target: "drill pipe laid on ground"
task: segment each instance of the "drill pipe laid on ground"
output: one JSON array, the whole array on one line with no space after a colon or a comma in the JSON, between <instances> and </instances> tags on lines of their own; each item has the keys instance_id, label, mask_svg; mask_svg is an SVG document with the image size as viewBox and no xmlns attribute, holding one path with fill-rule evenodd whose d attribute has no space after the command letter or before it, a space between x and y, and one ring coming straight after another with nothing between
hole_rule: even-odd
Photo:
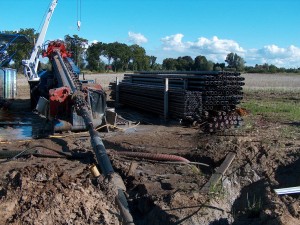
<instances>
[{"instance_id":1,"label":"drill pipe laid on ground","mask_svg":"<svg viewBox=\"0 0 300 225\"><path fill-rule=\"evenodd\" d=\"M91 143L99 165L101 171L104 177L109 179L110 182L115 190L116 198L116 203L118 204L122 218L125 219L124 224L134 225L132 216L130 213L127 201L124 192L126 188L122 179L117 173L115 173L108 156L105 147L99 134L95 129L93 125L91 114L83 95L82 91L78 91L72 95L73 99L75 103L76 113L82 117L91 137Z\"/></svg>"}]
</instances>

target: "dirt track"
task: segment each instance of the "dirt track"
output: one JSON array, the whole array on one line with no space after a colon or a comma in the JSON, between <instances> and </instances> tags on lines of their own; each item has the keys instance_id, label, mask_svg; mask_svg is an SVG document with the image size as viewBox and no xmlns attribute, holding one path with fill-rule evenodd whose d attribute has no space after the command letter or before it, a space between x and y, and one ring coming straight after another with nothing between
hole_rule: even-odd
<instances>
[{"instance_id":1,"label":"dirt track","mask_svg":"<svg viewBox=\"0 0 300 225\"><path fill-rule=\"evenodd\" d=\"M282 132L292 126L299 126L299 120L286 124L268 121L264 117L249 115L245 117L245 127L217 135L207 135L200 132L198 128L180 126L176 121L165 126L155 119L152 125L144 121L145 115L140 116L131 111L120 111L121 115L142 123L132 128L124 128L113 132L101 134L115 169L123 178L126 185L129 204L136 224L285 224L300 224L300 200L298 195L277 196L273 189L300 185L300 137L299 133L289 134ZM92 177L88 169L89 165L95 162L90 145L89 138L85 133L71 136L28 140L24 142L4 142L0 144L0 150L13 150L36 149L46 155L52 149L76 154L79 158L70 160L27 155L16 160L0 163L0 224L119 224L118 211L109 189L101 178L97 180ZM209 168L197 165L175 164L165 164L154 161L122 157L117 153L122 151L175 154L184 157L194 162L208 163ZM201 189L230 152L236 153L236 157L218 185L210 189L208 194L201 193ZM28 102L28 89L21 81L18 94L22 93L22 106ZM115 79L114 74L109 77L102 75L103 87L107 88L109 81ZM96 79L93 75L86 79ZM260 96L266 98L270 96Z\"/></svg>"}]
</instances>

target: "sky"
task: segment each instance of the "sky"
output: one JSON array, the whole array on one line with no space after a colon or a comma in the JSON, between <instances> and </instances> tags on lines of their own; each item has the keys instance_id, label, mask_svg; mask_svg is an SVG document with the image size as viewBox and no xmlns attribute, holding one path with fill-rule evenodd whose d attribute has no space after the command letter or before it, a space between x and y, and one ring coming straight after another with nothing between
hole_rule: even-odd
<instances>
[{"instance_id":1,"label":"sky","mask_svg":"<svg viewBox=\"0 0 300 225\"><path fill-rule=\"evenodd\" d=\"M75 35L88 39L90 44L97 41L108 43L116 41L130 45L137 44L145 48L147 55L153 55L157 57L157 62L161 63L163 59L189 55L194 58L199 55L204 55L208 59L214 62L223 63L228 53L233 52L244 58L247 66L266 63L276 65L277 67L300 68L300 0L295 0L59 0L52 17L45 40L63 39L65 35ZM51 0L0 0L2 8L0 16L0 31L11 30L18 30L22 28L33 28L39 32L40 27ZM77 30L77 20L81 20L81 29Z\"/></svg>"}]
</instances>

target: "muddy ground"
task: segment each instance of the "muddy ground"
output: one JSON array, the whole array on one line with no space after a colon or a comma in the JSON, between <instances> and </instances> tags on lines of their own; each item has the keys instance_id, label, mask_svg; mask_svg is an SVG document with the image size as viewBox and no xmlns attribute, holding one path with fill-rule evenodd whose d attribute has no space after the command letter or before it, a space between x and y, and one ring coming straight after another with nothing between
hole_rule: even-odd
<instances>
[{"instance_id":1,"label":"muddy ground","mask_svg":"<svg viewBox=\"0 0 300 225\"><path fill-rule=\"evenodd\" d=\"M282 123L268 120L262 116L249 114L244 117L245 123L243 127L222 133L211 135L202 133L198 127L185 127L174 121L165 124L162 119L124 109L121 109L118 114L134 122L128 126L121 126L113 131L100 133L115 170L124 180L127 189L126 194L135 224L207 224L211 225L242 224L300 224L300 199L299 194L279 196L273 191L277 188L300 186L300 146L299 121L289 121ZM46 138L12 141L8 138L0 143L0 151L15 151L26 150L21 157L12 160L0 159L0 224L121 224L118 208L103 177L94 178L89 171L89 166L96 162L90 144L89 136L85 133L75 134L66 133ZM119 153L123 151L172 154L184 157L191 161L208 164L209 167L193 164L164 163L146 159L125 157ZM230 152L236 153L236 157L218 184L210 188L207 194L203 192L203 187ZM15 101L12 110L29 110L28 89L26 85L19 85L19 100ZM62 158L51 158L59 150L77 157L69 159L61 155L55 155ZM245 96L245 101L249 98L269 98L270 96L260 96L258 92L256 96ZM15 128L7 125L7 133ZM39 154L29 154L35 149ZM296 97L287 95L287 99Z\"/></svg>"}]
</instances>

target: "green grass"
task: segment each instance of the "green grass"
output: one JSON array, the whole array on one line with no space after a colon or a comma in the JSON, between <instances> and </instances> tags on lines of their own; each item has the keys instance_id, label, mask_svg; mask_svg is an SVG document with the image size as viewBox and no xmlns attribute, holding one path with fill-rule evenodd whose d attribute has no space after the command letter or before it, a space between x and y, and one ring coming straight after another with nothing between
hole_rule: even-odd
<instances>
[{"instance_id":1,"label":"green grass","mask_svg":"<svg viewBox=\"0 0 300 225\"><path fill-rule=\"evenodd\" d=\"M219 181L217 184L213 185L210 186L209 191L209 196L211 199L215 199L217 197L221 199L225 199L224 198L226 194L226 191L223 186L222 183L222 181Z\"/></svg>"},{"instance_id":2,"label":"green grass","mask_svg":"<svg viewBox=\"0 0 300 225\"><path fill-rule=\"evenodd\" d=\"M254 115L260 115L269 120L274 122L275 121L286 123L287 122L300 122L300 91L291 89L289 90L283 90L265 89L260 91L254 90L245 90L244 99L243 104L242 102L241 107L245 108L250 111Z\"/></svg>"},{"instance_id":3,"label":"green grass","mask_svg":"<svg viewBox=\"0 0 300 225\"><path fill-rule=\"evenodd\" d=\"M273 121L275 120L279 122L287 122L300 121L300 110L299 101L298 103L291 101L279 100L275 100L263 99L257 100L251 99L241 104L241 107L245 108L250 111L253 115L261 115Z\"/></svg>"}]
</instances>

